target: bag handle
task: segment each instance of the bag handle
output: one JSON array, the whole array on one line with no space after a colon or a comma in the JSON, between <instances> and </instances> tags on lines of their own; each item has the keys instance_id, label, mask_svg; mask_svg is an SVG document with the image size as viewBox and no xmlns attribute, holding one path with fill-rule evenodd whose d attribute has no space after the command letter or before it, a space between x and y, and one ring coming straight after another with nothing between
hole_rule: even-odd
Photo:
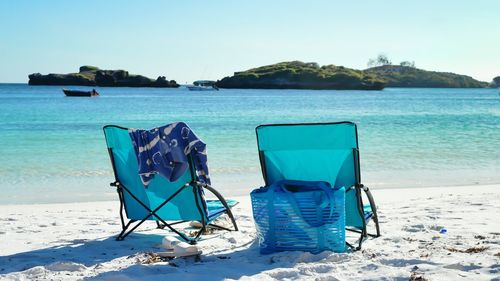
<instances>
[{"instance_id":1,"label":"bag handle","mask_svg":"<svg viewBox=\"0 0 500 281\"><path fill-rule=\"evenodd\" d=\"M330 204L330 212L329 219L333 215L335 203L335 196L332 196L331 194L333 190L331 186L326 182L316 182L313 186L312 182L284 180L270 186L268 191L270 196L270 200L274 201L274 192L282 192L287 196L290 203L296 214L304 218L303 214L299 207L293 194L285 185L295 185L299 187L303 190L310 190L317 191L322 190L325 197L323 197L320 203L320 207L324 208ZM319 227L324 225L325 223L321 214L317 223L312 223L305 219L303 220L312 227Z\"/></svg>"}]
</instances>

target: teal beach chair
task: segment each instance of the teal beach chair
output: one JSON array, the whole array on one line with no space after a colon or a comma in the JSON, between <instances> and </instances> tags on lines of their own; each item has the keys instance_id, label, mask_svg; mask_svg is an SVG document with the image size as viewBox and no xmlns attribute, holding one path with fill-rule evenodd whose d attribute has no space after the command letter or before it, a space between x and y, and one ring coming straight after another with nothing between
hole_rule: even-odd
<instances>
[{"instance_id":1,"label":"teal beach chair","mask_svg":"<svg viewBox=\"0 0 500 281\"><path fill-rule=\"evenodd\" d=\"M358 141L356 124L350 122L332 123L284 124L262 125L257 127L256 131L260 162L265 183L268 186L281 180L325 181L330 183L332 187L339 188L344 187L346 191L345 201L346 223L346 230L360 233L360 238L354 243L347 242L348 246L354 249L360 249L363 242L368 236L379 237L380 232L376 208L372 195L368 188L361 183ZM375 222L376 234L368 234L367 225L371 218ZM368 198L369 205L363 205L363 190Z\"/></svg>"},{"instance_id":2,"label":"teal beach chair","mask_svg":"<svg viewBox=\"0 0 500 281\"><path fill-rule=\"evenodd\" d=\"M173 182L171 182L161 176L155 176L147 188L145 188L138 174L138 162L130 136L127 128L113 125L108 125L103 128L114 173L115 181L109 185L117 187L120 203L120 215L122 230L116 239L121 241L146 221L155 221L158 228L167 228L174 232L184 240L193 244L197 241L208 225L209 226L229 231L238 229L231 208L239 202L232 200L225 200L212 186L196 181L195 172L192 164L180 178ZM174 228L174 225L197 220L203 226L194 236L190 237L184 233ZM228 228L214 224L213 220L226 213L233 224L233 229ZM204 200L204 190L211 192L219 200Z\"/></svg>"}]
</instances>

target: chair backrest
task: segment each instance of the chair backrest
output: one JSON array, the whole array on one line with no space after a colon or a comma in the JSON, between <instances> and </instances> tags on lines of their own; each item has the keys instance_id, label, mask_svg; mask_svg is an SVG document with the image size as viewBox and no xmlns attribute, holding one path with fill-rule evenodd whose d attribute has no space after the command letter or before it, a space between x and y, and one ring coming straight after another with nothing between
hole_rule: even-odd
<instances>
[{"instance_id":1,"label":"chair backrest","mask_svg":"<svg viewBox=\"0 0 500 281\"><path fill-rule=\"evenodd\" d=\"M160 175L156 175L147 188L145 188L138 174L138 166L136 154L127 128L111 125L103 127L107 145L116 179L126 189L123 193L123 200L125 207L126 214L129 219L141 220L149 214L149 211L136 200L134 196L145 205L152 210L156 209L159 206L168 198L180 189L187 183L191 182L193 178L192 173L189 168L176 182L170 182ZM159 209L156 213L164 220L196 220L201 221L203 216L206 221L207 214L206 205L200 189L190 186L185 188L181 191L166 204ZM158 220L153 215L149 220Z\"/></svg>"},{"instance_id":2,"label":"chair backrest","mask_svg":"<svg viewBox=\"0 0 500 281\"><path fill-rule=\"evenodd\" d=\"M336 188L345 187L347 190L360 182L358 145L356 124L349 122L339 122L337 123L290 124L262 125L256 128L260 162L265 183L270 185L282 179L313 181L326 181ZM353 189L346 193L346 226L362 227L364 220L360 211L362 207L361 194Z\"/></svg>"}]
</instances>

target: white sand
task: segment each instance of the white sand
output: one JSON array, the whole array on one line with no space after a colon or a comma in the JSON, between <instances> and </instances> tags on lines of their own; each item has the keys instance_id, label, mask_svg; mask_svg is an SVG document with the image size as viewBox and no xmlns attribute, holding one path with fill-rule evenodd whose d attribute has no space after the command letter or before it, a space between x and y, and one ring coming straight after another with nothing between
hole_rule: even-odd
<instances>
[{"instance_id":1,"label":"white sand","mask_svg":"<svg viewBox=\"0 0 500 281\"><path fill-rule=\"evenodd\" d=\"M71 280L88 278L98 280L217 280L226 279L259 280L407 280L412 276L417 280L421 277L431 280L500 280L500 185L484 186L377 190L373 192L378 206L381 219L382 237L366 241L362 251L340 254L325 252L315 255L299 252L287 252L260 256L256 243L249 198L238 198L242 202L235 210L241 232L219 232L200 242L199 246L204 251L201 261L186 259L149 263L150 257L147 253L160 251L159 245L162 238L169 231L152 229L155 225L152 221L122 242L115 242L114 237L119 231L118 202L108 202L61 204L0 206L0 280ZM447 228L447 234L438 234L442 228Z\"/></svg>"}]
</instances>

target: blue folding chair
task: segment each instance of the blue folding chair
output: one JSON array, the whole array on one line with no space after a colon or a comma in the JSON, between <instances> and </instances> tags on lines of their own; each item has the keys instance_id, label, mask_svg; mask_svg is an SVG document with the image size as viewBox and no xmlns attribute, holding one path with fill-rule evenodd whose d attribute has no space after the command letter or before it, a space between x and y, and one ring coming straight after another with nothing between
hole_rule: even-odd
<instances>
[{"instance_id":1,"label":"blue folding chair","mask_svg":"<svg viewBox=\"0 0 500 281\"><path fill-rule=\"evenodd\" d=\"M326 181L330 183L332 187L337 188L345 187L346 191L345 201L346 223L346 230L360 233L360 238L354 243L346 242L348 246L354 249L360 249L363 242L368 236L380 237L380 231L375 203L369 189L361 183L357 131L356 125L351 122L331 123L283 124L264 125L258 126L256 130L260 162L266 187L282 180ZM375 222L376 234L368 234L367 225L371 218ZM363 205L362 191L364 191L370 205ZM358 243L357 247L352 245Z\"/></svg>"},{"instance_id":2,"label":"blue folding chair","mask_svg":"<svg viewBox=\"0 0 500 281\"><path fill-rule=\"evenodd\" d=\"M157 176L150 182L149 186L145 188L138 174L138 164L132 141L126 128L109 124L103 128L110 157L115 177L115 181L109 185L116 187L120 201L120 215L122 230L116 239L122 240L135 230L138 226L148 220L156 222L158 228L167 228L179 235L182 239L193 244L197 241L208 226L230 231L238 231L237 224L230 209L239 202L232 200L226 200L210 185L196 181L196 173L192 164L192 159L190 155L187 157L191 160L190 166L182 176L174 182L170 182L162 176ZM173 227L178 224L197 220L202 225L201 229L191 237ZM214 220L223 214L227 214L232 222L234 229L230 229L213 223ZM204 188L215 195L218 200L204 200ZM129 222L125 222L124 213Z\"/></svg>"}]
</instances>

